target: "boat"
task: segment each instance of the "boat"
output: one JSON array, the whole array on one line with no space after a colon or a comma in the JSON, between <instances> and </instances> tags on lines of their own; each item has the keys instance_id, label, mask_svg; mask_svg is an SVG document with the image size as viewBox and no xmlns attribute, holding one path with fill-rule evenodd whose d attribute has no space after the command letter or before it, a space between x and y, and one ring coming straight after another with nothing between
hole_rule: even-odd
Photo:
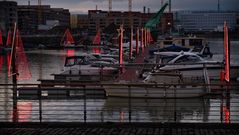
<instances>
[{"instance_id":1,"label":"boat","mask_svg":"<svg viewBox=\"0 0 239 135\"><path fill-rule=\"evenodd\" d=\"M170 37L162 38L157 41L159 44L160 48L161 48L175 44L175 45L179 45L183 47L191 48L191 49L195 47L196 46L204 46L208 44L207 40L204 38L202 38L194 36L190 36L188 37Z\"/></svg>"},{"instance_id":2,"label":"boat","mask_svg":"<svg viewBox=\"0 0 239 135\"><path fill-rule=\"evenodd\" d=\"M167 46L167 47L152 49L150 49L149 52L150 55L154 55L155 52L166 52L171 51L175 52L186 51L190 51L190 48L182 47L183 46L172 44L174 45Z\"/></svg>"},{"instance_id":3,"label":"boat","mask_svg":"<svg viewBox=\"0 0 239 135\"><path fill-rule=\"evenodd\" d=\"M113 67L108 66L113 63L108 62L103 60L102 61L99 59L95 61L93 57L89 55L83 55L81 56L71 56L66 58L64 67L64 71L59 74L64 75L70 75L89 76L110 75L116 74L118 71L118 69ZM69 77L68 79L73 79ZM78 78L73 78L76 79Z\"/></svg>"},{"instance_id":4,"label":"boat","mask_svg":"<svg viewBox=\"0 0 239 135\"><path fill-rule=\"evenodd\" d=\"M212 79L220 79L220 72L223 70L224 66L222 62L210 60L206 60L200 56L194 53L190 52L185 52L181 51L183 52L161 52L155 53L161 58L158 58L157 62L160 64L166 64L166 65L159 67L157 71L153 71L155 72L168 71L176 71L180 72L183 76L183 78L195 78L202 77L204 74L204 69L206 69L208 73L209 78ZM231 78L236 78L236 74L237 76L239 73L238 68L239 66L237 65L231 65Z\"/></svg>"}]
</instances>

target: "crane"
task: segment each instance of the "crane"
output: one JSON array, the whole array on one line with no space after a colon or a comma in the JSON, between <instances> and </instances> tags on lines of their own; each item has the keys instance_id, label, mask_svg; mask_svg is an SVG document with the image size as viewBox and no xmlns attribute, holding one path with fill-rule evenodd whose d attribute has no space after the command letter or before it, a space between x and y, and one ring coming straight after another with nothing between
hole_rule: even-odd
<instances>
[{"instance_id":1,"label":"crane","mask_svg":"<svg viewBox=\"0 0 239 135\"><path fill-rule=\"evenodd\" d=\"M112 10L112 0L109 0L109 12L113 11Z\"/></svg>"},{"instance_id":2,"label":"crane","mask_svg":"<svg viewBox=\"0 0 239 135\"><path fill-rule=\"evenodd\" d=\"M129 12L133 11L132 10L132 0L128 0Z\"/></svg>"},{"instance_id":3,"label":"crane","mask_svg":"<svg viewBox=\"0 0 239 135\"><path fill-rule=\"evenodd\" d=\"M42 15L41 4L41 0L38 0L38 24L40 25L42 22Z\"/></svg>"}]
</instances>

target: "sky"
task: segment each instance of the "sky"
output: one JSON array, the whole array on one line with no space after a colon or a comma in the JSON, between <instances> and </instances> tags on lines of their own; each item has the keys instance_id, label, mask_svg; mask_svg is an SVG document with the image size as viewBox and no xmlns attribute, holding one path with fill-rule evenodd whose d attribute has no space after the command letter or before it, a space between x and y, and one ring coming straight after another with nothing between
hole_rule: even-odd
<instances>
[{"instance_id":1,"label":"sky","mask_svg":"<svg viewBox=\"0 0 239 135\"><path fill-rule=\"evenodd\" d=\"M108 0L42 0L42 5L49 5L49 4L53 7L70 9L70 12L75 13L85 13L89 10L95 9L97 4L98 9L101 10L108 10ZM217 1L219 0L171 0L172 2L172 11L185 10L217 10ZM161 0L133 0L133 4L132 9L134 11L143 11L143 7L146 6L146 8L150 8L150 12L155 12L159 10L161 6ZM221 10L235 10L239 11L239 0L220 0L221 6L220 5ZM115 11L124 11L128 10L128 0L112 0L112 10ZM23 4L27 4L29 0L14 0L17 1L19 5ZM37 0L30 0L31 4L37 4Z\"/></svg>"}]
</instances>

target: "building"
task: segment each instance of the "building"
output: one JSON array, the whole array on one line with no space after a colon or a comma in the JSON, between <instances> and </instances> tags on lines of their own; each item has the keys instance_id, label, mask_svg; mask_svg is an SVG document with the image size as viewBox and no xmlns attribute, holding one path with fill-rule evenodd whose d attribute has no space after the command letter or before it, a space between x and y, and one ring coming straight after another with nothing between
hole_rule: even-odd
<instances>
[{"instance_id":1,"label":"building","mask_svg":"<svg viewBox=\"0 0 239 135\"><path fill-rule=\"evenodd\" d=\"M11 1L0 1L0 28L4 34L5 36L8 30L13 28L14 24L17 20L17 2Z\"/></svg>"},{"instance_id":2,"label":"building","mask_svg":"<svg viewBox=\"0 0 239 135\"><path fill-rule=\"evenodd\" d=\"M47 22L52 21L59 21L59 26L70 26L70 13L68 9L58 8L51 8L50 5L42 5L39 9L39 6L35 5L19 5L17 9L18 15L18 26L22 33L26 34L30 34L38 32L39 24L40 26L47 25Z\"/></svg>"},{"instance_id":3,"label":"building","mask_svg":"<svg viewBox=\"0 0 239 135\"><path fill-rule=\"evenodd\" d=\"M89 31L95 32L98 28L103 29L107 27L109 25L113 23L117 25L123 24L125 29L129 29L131 26L132 25L134 29L144 27L144 26L146 23L155 13L149 13L142 12L144 13L138 12L129 12L111 11L111 12L99 10L89 10L88 13L89 27ZM161 22L157 25L157 29L163 32L163 33L169 31L169 29L171 29L173 25L173 14L171 13L164 13L161 18Z\"/></svg>"},{"instance_id":4,"label":"building","mask_svg":"<svg viewBox=\"0 0 239 135\"><path fill-rule=\"evenodd\" d=\"M176 28L180 26L180 29L182 29L187 32L204 31L204 32L221 31L223 30L224 21L227 21L230 30L235 30L236 26L236 17L238 13L232 12L223 12L205 11L181 11L176 13L177 14L175 19L177 20L176 26L175 26Z\"/></svg>"}]
</instances>

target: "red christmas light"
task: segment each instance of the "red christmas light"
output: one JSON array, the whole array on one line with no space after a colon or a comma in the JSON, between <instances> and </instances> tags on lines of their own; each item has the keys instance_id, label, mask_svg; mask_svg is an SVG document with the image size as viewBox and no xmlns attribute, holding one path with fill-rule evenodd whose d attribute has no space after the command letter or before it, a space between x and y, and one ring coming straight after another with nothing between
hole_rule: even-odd
<instances>
[{"instance_id":1,"label":"red christmas light","mask_svg":"<svg viewBox=\"0 0 239 135\"><path fill-rule=\"evenodd\" d=\"M224 48L225 62L225 81L230 82L230 57L229 46L228 33L228 29L226 21L224 24Z\"/></svg>"}]
</instances>

